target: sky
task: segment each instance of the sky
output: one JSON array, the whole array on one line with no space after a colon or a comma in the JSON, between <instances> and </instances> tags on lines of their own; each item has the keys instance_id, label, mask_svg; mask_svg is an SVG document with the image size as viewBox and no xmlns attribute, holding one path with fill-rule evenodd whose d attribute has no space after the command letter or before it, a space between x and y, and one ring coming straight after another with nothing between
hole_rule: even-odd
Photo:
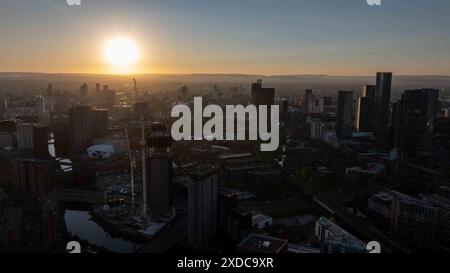
<instances>
[{"instance_id":1,"label":"sky","mask_svg":"<svg viewBox=\"0 0 450 273\"><path fill-rule=\"evenodd\" d=\"M7 72L94 73L121 73L104 59L105 43L113 37L127 37L136 43L140 53L139 61L126 72L131 73L231 73L277 75L296 74L371 75L377 71L392 71L398 75L450 75L450 0L382 0L382 6L369 6L365 0L122 0L81 0L81 6L68 6L65 0L0 0L0 71Z\"/></svg>"}]
</instances>

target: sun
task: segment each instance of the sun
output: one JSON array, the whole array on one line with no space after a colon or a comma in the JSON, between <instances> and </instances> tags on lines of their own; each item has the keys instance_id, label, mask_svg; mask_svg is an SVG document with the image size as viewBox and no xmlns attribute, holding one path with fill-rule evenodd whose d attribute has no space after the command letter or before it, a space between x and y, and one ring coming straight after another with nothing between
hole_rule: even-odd
<instances>
[{"instance_id":1,"label":"sun","mask_svg":"<svg viewBox=\"0 0 450 273\"><path fill-rule=\"evenodd\" d=\"M122 68L128 68L133 65L137 63L139 59L139 51L137 46L135 42L128 38L122 37L116 37L111 39L107 42L105 46L104 51L105 60L111 65L115 67Z\"/></svg>"}]
</instances>

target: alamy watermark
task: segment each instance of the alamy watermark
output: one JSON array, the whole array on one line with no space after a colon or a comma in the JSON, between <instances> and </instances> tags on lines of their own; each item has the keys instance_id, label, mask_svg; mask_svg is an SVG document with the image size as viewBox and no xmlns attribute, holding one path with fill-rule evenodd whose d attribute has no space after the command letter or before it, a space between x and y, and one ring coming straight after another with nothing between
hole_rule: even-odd
<instances>
[{"instance_id":1,"label":"alamy watermark","mask_svg":"<svg viewBox=\"0 0 450 273\"><path fill-rule=\"evenodd\" d=\"M382 5L382 0L366 0L367 4L370 6L378 6Z\"/></svg>"},{"instance_id":2,"label":"alamy watermark","mask_svg":"<svg viewBox=\"0 0 450 273\"><path fill-rule=\"evenodd\" d=\"M81 0L66 0L66 3L70 6L80 6L81 4Z\"/></svg>"},{"instance_id":3,"label":"alamy watermark","mask_svg":"<svg viewBox=\"0 0 450 273\"><path fill-rule=\"evenodd\" d=\"M258 106L254 105L225 105L225 113L219 105L208 105L203 109L202 97L194 97L194 111L192 112L189 106L181 104L173 107L171 113L171 118L179 118L173 124L171 130L172 137L175 141L188 140L210 140L244 141L247 140L253 141L260 140L263 142L260 146L261 151L274 151L278 149L279 145L279 105L262 105ZM203 118L211 118L206 122L203 126ZM246 137L248 131L248 140Z\"/></svg>"}]
</instances>

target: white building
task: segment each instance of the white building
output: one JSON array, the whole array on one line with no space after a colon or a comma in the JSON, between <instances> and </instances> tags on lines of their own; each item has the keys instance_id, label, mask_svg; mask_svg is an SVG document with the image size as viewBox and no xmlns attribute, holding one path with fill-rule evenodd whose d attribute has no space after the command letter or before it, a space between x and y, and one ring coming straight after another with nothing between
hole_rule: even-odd
<instances>
[{"instance_id":1,"label":"white building","mask_svg":"<svg viewBox=\"0 0 450 273\"><path fill-rule=\"evenodd\" d=\"M111 145L107 145L101 144L103 145L97 145L87 148L88 155L92 158L103 159L110 158L114 153L114 147Z\"/></svg>"},{"instance_id":2,"label":"white building","mask_svg":"<svg viewBox=\"0 0 450 273\"><path fill-rule=\"evenodd\" d=\"M263 229L267 227L272 225L273 221L272 217L269 216L258 211L252 211L252 226L257 228L259 229Z\"/></svg>"}]
</instances>

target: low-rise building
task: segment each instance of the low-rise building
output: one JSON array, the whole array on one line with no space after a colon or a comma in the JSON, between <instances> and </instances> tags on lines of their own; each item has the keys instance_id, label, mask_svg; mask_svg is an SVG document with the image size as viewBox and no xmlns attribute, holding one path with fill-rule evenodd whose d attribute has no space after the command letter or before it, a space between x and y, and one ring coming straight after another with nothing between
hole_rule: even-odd
<instances>
[{"instance_id":1,"label":"low-rise building","mask_svg":"<svg viewBox=\"0 0 450 273\"><path fill-rule=\"evenodd\" d=\"M288 241L286 240L273 237L265 235L257 234L252 234L249 235L238 245L237 250L238 253L254 253L271 254L284 253L288 252Z\"/></svg>"},{"instance_id":2,"label":"low-rise building","mask_svg":"<svg viewBox=\"0 0 450 273\"><path fill-rule=\"evenodd\" d=\"M321 251L325 253L363 253L367 252L366 245L359 239L325 217L321 217L316 223L315 232L316 237L319 239L321 246Z\"/></svg>"},{"instance_id":3,"label":"low-rise building","mask_svg":"<svg viewBox=\"0 0 450 273\"><path fill-rule=\"evenodd\" d=\"M263 229L267 227L272 225L273 221L272 217L269 216L258 211L252 211L252 226L257 228L259 229Z\"/></svg>"}]
</instances>

